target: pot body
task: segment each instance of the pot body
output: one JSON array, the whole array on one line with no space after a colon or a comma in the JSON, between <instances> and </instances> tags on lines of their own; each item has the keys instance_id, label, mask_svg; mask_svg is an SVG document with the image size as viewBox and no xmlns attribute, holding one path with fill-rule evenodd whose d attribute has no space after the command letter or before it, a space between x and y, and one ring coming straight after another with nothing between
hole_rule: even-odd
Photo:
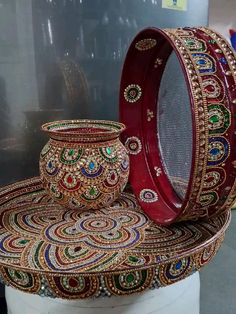
<instances>
[{"instance_id":1,"label":"pot body","mask_svg":"<svg viewBox=\"0 0 236 314\"><path fill-rule=\"evenodd\" d=\"M40 158L40 175L45 189L55 201L66 207L73 209L97 209L105 206L109 206L113 201L117 199L124 188L128 180L129 168L129 158L126 150L118 137L111 140L92 143L78 143L53 139L51 138L41 151Z\"/></svg>"}]
</instances>

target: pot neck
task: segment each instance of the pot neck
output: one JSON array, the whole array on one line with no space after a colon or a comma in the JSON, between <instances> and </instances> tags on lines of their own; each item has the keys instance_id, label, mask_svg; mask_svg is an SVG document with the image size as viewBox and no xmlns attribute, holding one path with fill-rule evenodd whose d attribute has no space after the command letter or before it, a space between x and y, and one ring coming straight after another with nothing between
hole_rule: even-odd
<instances>
[{"instance_id":1,"label":"pot neck","mask_svg":"<svg viewBox=\"0 0 236 314\"><path fill-rule=\"evenodd\" d=\"M92 137L88 139L89 138L79 138L75 136L74 137L70 136L60 136L50 135L50 140L60 143L76 144L81 145L97 144L104 143L104 144L119 139L119 135L118 133L118 135L107 137L109 136Z\"/></svg>"}]
</instances>

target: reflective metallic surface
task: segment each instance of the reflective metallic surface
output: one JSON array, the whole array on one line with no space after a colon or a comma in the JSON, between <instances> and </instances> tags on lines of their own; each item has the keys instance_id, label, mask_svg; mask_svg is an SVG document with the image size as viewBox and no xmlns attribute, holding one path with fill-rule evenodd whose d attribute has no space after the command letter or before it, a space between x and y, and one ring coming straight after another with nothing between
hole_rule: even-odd
<instances>
[{"instance_id":1,"label":"reflective metallic surface","mask_svg":"<svg viewBox=\"0 0 236 314\"><path fill-rule=\"evenodd\" d=\"M1 112L0 117L1 128L0 137L0 185L38 174L38 165L39 153L47 139L40 130L41 124L51 120L70 118L90 118L118 120L118 99L119 81L124 57L131 40L138 31L146 26L167 27L202 25L207 25L208 1L204 0L194 0L188 1L188 10L183 12L174 10L161 9L161 0L12 0L0 0L0 108ZM173 79L176 75L173 71L172 75Z\"/></svg>"}]
</instances>

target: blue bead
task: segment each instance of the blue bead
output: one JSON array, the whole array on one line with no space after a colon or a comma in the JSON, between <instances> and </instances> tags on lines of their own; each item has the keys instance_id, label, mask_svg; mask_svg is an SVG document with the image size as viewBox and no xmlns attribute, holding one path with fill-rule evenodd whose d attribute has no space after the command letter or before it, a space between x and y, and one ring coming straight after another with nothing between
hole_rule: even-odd
<instances>
[{"instance_id":1,"label":"blue bead","mask_svg":"<svg viewBox=\"0 0 236 314\"><path fill-rule=\"evenodd\" d=\"M90 162L89 165L89 169L92 170L96 167L95 166L94 162Z\"/></svg>"},{"instance_id":2,"label":"blue bead","mask_svg":"<svg viewBox=\"0 0 236 314\"><path fill-rule=\"evenodd\" d=\"M226 59L223 57L222 57L219 59L220 63L225 64L227 64L228 63Z\"/></svg>"},{"instance_id":3,"label":"blue bead","mask_svg":"<svg viewBox=\"0 0 236 314\"><path fill-rule=\"evenodd\" d=\"M182 264L182 262L180 260L176 265L175 267L177 270L181 268Z\"/></svg>"},{"instance_id":4,"label":"blue bead","mask_svg":"<svg viewBox=\"0 0 236 314\"><path fill-rule=\"evenodd\" d=\"M215 155L219 154L219 149L217 148L214 148L209 152L213 155Z\"/></svg>"},{"instance_id":5,"label":"blue bead","mask_svg":"<svg viewBox=\"0 0 236 314\"><path fill-rule=\"evenodd\" d=\"M201 65L205 65L206 64L206 60L202 59L198 59L200 60L197 60L197 64Z\"/></svg>"},{"instance_id":6,"label":"blue bead","mask_svg":"<svg viewBox=\"0 0 236 314\"><path fill-rule=\"evenodd\" d=\"M51 161L49 161L48 166L50 168L54 167L53 166Z\"/></svg>"}]
</instances>

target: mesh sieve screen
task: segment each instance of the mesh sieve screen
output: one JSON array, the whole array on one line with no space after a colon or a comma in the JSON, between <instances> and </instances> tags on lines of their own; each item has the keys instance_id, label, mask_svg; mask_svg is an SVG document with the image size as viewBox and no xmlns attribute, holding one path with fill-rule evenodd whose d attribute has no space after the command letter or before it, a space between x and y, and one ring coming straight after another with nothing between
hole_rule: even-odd
<instances>
[{"instance_id":1,"label":"mesh sieve screen","mask_svg":"<svg viewBox=\"0 0 236 314\"><path fill-rule=\"evenodd\" d=\"M190 175L192 154L192 119L190 103L186 82L179 62L175 53L173 51L167 62L165 70L162 79L159 93L158 106L158 111L157 128L159 136L158 137L158 143L165 171L175 191L182 200L185 196Z\"/></svg>"}]
</instances>

